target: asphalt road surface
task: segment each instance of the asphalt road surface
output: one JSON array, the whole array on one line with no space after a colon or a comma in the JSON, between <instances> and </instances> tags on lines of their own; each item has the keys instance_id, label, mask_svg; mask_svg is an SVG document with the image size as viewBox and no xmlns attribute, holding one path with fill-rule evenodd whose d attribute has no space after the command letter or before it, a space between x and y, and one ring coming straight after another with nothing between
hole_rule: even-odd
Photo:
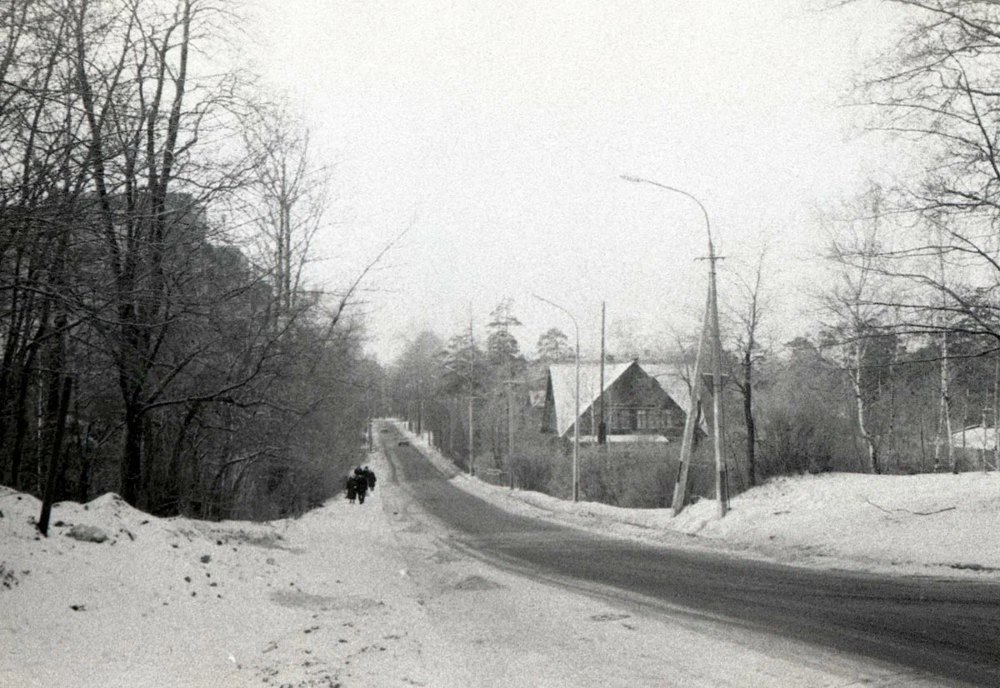
<instances>
[{"instance_id":1,"label":"asphalt road surface","mask_svg":"<svg viewBox=\"0 0 1000 688\"><path fill-rule=\"evenodd\" d=\"M606 597L640 604L647 612L696 616L795 639L856 655L889 662L933 674L954 685L1000 687L1000 586L984 583L913 577L889 577L849 572L804 569L608 538L511 514L451 485L444 474L412 446L397 446L395 429L381 434L395 479L410 492L422 510L445 523L453 534L453 544L486 559L532 576Z\"/></svg>"}]
</instances>

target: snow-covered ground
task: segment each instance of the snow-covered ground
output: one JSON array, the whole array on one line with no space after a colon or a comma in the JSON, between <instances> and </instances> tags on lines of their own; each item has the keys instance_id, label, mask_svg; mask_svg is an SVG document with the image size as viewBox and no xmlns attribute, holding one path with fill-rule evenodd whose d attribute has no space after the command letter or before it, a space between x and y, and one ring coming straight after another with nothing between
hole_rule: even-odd
<instances>
[{"instance_id":1,"label":"snow-covered ground","mask_svg":"<svg viewBox=\"0 0 1000 688\"><path fill-rule=\"evenodd\" d=\"M899 574L962 577L1000 581L1000 472L895 476L838 473L777 478L732 499L730 512L722 519L717 518L717 501L705 499L685 508L676 518L669 509L625 509L584 501L575 504L538 493L493 486L458 473L452 479L455 484L513 512L544 516L564 523L619 536L673 545L719 549L738 555L806 566L859 570ZM411 442L452 475L456 469L425 442L402 429Z\"/></svg>"},{"instance_id":2,"label":"snow-covered ground","mask_svg":"<svg viewBox=\"0 0 1000 688\"><path fill-rule=\"evenodd\" d=\"M154 518L133 509L111 494L87 504L56 504L49 538L40 537L33 526L41 505L34 498L0 487L0 686L191 686L440 686L447 687L510 686L818 686L934 686L935 682L892 667L683 615L670 619L496 569L450 545L441 526L420 512L404 487L389 480L384 459L376 452L369 463L382 477L365 506L338 499L298 519L259 524ZM677 520L656 511L621 510L594 504L567 504L538 494L493 487L468 478L443 463L455 483L509 509L628 537L646 538L688 546L733 547L748 555L807 562L994 577L1000 561L997 539L997 477L979 475L876 479L864 476L831 476L776 481L734 501L732 514L715 522L711 503L693 505ZM80 541L68 535L75 527L99 527L109 538L103 542ZM953 563L987 570L951 569Z\"/></svg>"}]
</instances>

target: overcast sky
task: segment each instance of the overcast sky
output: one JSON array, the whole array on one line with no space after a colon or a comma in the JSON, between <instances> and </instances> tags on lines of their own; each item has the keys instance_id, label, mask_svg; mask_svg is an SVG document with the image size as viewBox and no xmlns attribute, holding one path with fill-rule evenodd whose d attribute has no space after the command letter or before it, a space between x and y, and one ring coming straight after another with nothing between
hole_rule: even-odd
<instances>
[{"instance_id":1,"label":"overcast sky","mask_svg":"<svg viewBox=\"0 0 1000 688\"><path fill-rule=\"evenodd\" d=\"M686 329L704 301L706 237L703 216L695 203L681 195L619 179L626 173L684 189L704 203L722 255L720 297L733 300L726 281L742 261L753 261L764 236L772 236L772 290L783 299L776 320L788 336L810 326L800 311L818 273L809 262L821 246L817 211L858 188L879 156L850 126L858 114L839 105L851 77L888 39L893 11L871 1L833 12L817 12L821 0L472 1L462 0L261 0L260 22L253 26L260 70L304 112L320 152L337 165L335 188L338 199L320 248L329 259L313 275L330 285L343 284L401 230L413 227L386 259L366 293L372 349L385 363L421 329L433 329L445 338L468 326L470 309L480 336L493 306L508 296L524 326L515 332L525 353L533 353L539 333L557 325L573 338L573 324L563 313L531 297L534 292L569 309L579 321L585 354L598 346L601 301L607 302L609 334L654 337L674 326Z\"/></svg>"}]
</instances>

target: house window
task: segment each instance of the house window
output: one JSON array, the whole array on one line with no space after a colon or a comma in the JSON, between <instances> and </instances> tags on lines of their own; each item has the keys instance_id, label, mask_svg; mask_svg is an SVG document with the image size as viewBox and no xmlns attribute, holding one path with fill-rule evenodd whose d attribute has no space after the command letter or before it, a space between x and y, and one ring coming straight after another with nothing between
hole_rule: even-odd
<instances>
[{"instance_id":1,"label":"house window","mask_svg":"<svg viewBox=\"0 0 1000 688\"><path fill-rule=\"evenodd\" d=\"M636 409L637 429L642 430L656 430L660 429L664 426L662 414L658 409L652 408Z\"/></svg>"},{"instance_id":2,"label":"house window","mask_svg":"<svg viewBox=\"0 0 1000 688\"><path fill-rule=\"evenodd\" d=\"M652 413L647 409L639 409L636 411L637 419L637 429L643 430L652 429L651 420Z\"/></svg>"},{"instance_id":3,"label":"house window","mask_svg":"<svg viewBox=\"0 0 1000 688\"><path fill-rule=\"evenodd\" d=\"M611 429L616 431L631 430L635 429L635 410L627 408L613 408L610 415L611 424Z\"/></svg>"}]
</instances>

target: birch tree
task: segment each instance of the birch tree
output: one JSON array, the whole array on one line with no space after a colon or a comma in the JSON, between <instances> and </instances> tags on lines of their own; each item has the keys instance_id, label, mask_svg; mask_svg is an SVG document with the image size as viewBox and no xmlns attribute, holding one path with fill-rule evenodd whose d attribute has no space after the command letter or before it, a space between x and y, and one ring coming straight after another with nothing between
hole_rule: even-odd
<instances>
[{"instance_id":1,"label":"birch tree","mask_svg":"<svg viewBox=\"0 0 1000 688\"><path fill-rule=\"evenodd\" d=\"M768 317L772 303L766 289L766 280L768 248L766 243L745 275L737 270L733 276L739 294L737 307L730 307L729 318L732 322L734 346L740 373L735 382L742 398L742 407L746 433L745 454L747 461L748 483L751 488L756 484L757 476L756 448L757 443L754 404L754 393L757 382L756 371L769 346L763 331L764 320Z\"/></svg>"},{"instance_id":2,"label":"birch tree","mask_svg":"<svg viewBox=\"0 0 1000 688\"><path fill-rule=\"evenodd\" d=\"M833 264L834 283L823 297L825 309L834 319L827 323L824 345L847 376L853 393L854 411L858 430L865 443L868 457L868 471L880 473L880 437L870 413L874 403L872 377L875 372L868 363L868 356L874 339L883 335L886 324L886 285L881 264L883 252L882 234L883 194L879 187L873 185L862 200L857 215L842 222L830 245L829 257Z\"/></svg>"}]
</instances>

